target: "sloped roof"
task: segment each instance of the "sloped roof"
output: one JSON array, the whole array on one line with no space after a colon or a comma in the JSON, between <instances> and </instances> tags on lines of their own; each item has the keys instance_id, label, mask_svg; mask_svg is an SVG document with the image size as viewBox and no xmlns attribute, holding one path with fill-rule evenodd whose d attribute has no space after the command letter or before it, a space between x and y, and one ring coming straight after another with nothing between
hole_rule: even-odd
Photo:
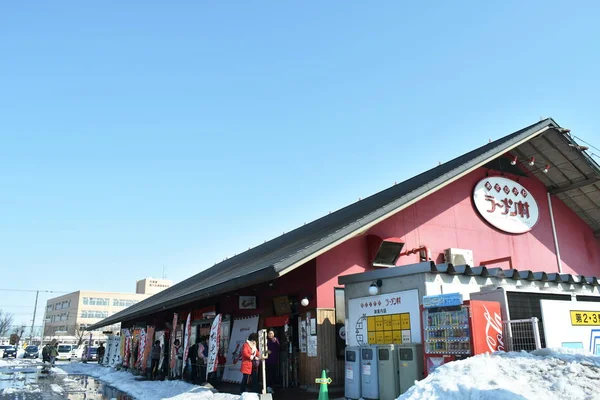
<instances>
[{"instance_id":1,"label":"sloped roof","mask_svg":"<svg viewBox=\"0 0 600 400\"><path fill-rule=\"evenodd\" d=\"M347 284L365 282L386 278L405 276L421 273L428 273L472 276L491 277L516 280L520 280L561 283L583 285L600 286L600 283L597 277L568 274L537 272L529 270L517 270L513 269L505 270L501 268L488 268L484 266L475 267L471 267L467 265L436 264L432 261L429 261L396 268L379 269L362 273L340 276L338 278L338 284Z\"/></svg>"},{"instance_id":2,"label":"sloped roof","mask_svg":"<svg viewBox=\"0 0 600 400\"><path fill-rule=\"evenodd\" d=\"M93 325L88 329L94 329L127 320L133 319L203 299L279 277L345 241L365 231L374 225L507 152L548 131L561 129L552 119L548 118L485 145L443 164L305 225L207 269L153 296Z\"/></svg>"}]
</instances>

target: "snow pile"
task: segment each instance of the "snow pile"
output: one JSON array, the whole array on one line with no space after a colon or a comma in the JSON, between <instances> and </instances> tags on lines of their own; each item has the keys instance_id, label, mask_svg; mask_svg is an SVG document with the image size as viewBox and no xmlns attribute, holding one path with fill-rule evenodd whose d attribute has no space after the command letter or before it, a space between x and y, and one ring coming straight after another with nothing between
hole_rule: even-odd
<instances>
[{"instance_id":1,"label":"snow pile","mask_svg":"<svg viewBox=\"0 0 600 400\"><path fill-rule=\"evenodd\" d=\"M55 370L56 374L85 375L92 376L113 387L128 394L134 398L148 400L159 400L163 399L180 400L258 400L259 398L257 394L246 393L242 396L238 395L221 393L213 393L210 389L177 380L171 381L139 381L135 376L128 372L124 371L120 371L95 364L72 363L70 364L59 364Z\"/></svg>"},{"instance_id":2,"label":"snow pile","mask_svg":"<svg viewBox=\"0 0 600 400\"><path fill-rule=\"evenodd\" d=\"M499 352L492 355L479 355L463 360L449 363L438 368L427 378L418 382L404 394L398 400L443 399L484 399L488 400L537 399L547 400L552 399L571 400L600 399L598 384L600 380L600 357L572 349L542 349L533 352L509 353Z\"/></svg>"}]
</instances>

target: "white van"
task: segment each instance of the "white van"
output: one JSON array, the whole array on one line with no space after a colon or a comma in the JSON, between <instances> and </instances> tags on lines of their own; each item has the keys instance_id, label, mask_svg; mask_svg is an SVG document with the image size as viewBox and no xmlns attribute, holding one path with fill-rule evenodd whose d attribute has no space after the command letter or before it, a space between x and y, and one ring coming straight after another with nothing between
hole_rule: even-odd
<instances>
[{"instance_id":1,"label":"white van","mask_svg":"<svg viewBox=\"0 0 600 400\"><path fill-rule=\"evenodd\" d=\"M55 359L60 360L67 361L65 360L71 361L72 356L71 353L73 349L77 348L77 346L72 344L58 344L57 348L58 354L57 358Z\"/></svg>"}]
</instances>

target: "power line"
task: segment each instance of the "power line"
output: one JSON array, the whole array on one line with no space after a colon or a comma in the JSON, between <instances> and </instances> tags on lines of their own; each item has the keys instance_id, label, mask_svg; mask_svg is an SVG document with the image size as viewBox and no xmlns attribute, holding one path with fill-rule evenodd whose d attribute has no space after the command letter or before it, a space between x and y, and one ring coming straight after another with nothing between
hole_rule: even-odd
<instances>
[{"instance_id":1,"label":"power line","mask_svg":"<svg viewBox=\"0 0 600 400\"><path fill-rule=\"evenodd\" d=\"M592 148L598 151L599 153L600 151L600 149L580 138L574 135L572 136L577 139L586 144Z\"/></svg>"},{"instance_id":2,"label":"power line","mask_svg":"<svg viewBox=\"0 0 600 400\"><path fill-rule=\"evenodd\" d=\"M4 289L0 288L0 291L4 291L23 292L30 292L34 293L38 292L51 293L68 293L70 292L63 291L59 291L41 290L37 290L17 289Z\"/></svg>"}]
</instances>

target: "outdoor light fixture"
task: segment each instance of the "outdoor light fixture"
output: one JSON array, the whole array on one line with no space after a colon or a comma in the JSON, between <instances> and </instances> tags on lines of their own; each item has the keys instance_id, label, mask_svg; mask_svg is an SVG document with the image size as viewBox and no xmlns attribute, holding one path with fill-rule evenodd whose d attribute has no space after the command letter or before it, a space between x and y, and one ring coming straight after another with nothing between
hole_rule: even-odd
<instances>
[{"instance_id":1,"label":"outdoor light fixture","mask_svg":"<svg viewBox=\"0 0 600 400\"><path fill-rule=\"evenodd\" d=\"M379 289L382 285L382 281L383 280L379 279L375 281L369 286L369 294L373 296L378 294L379 293Z\"/></svg>"},{"instance_id":2,"label":"outdoor light fixture","mask_svg":"<svg viewBox=\"0 0 600 400\"><path fill-rule=\"evenodd\" d=\"M546 165L543 170L543 173L548 173L549 169L550 169L550 165Z\"/></svg>"},{"instance_id":3,"label":"outdoor light fixture","mask_svg":"<svg viewBox=\"0 0 600 400\"><path fill-rule=\"evenodd\" d=\"M309 301L308 297L305 296L301 301L301 305L305 307L309 305Z\"/></svg>"},{"instance_id":4,"label":"outdoor light fixture","mask_svg":"<svg viewBox=\"0 0 600 400\"><path fill-rule=\"evenodd\" d=\"M514 156L510 163L510 164L514 166L515 164L516 166L517 162L518 158L515 156Z\"/></svg>"},{"instance_id":5,"label":"outdoor light fixture","mask_svg":"<svg viewBox=\"0 0 600 400\"><path fill-rule=\"evenodd\" d=\"M534 166L535 162L535 157L531 157L530 162L529 160L529 165L532 166Z\"/></svg>"}]
</instances>

